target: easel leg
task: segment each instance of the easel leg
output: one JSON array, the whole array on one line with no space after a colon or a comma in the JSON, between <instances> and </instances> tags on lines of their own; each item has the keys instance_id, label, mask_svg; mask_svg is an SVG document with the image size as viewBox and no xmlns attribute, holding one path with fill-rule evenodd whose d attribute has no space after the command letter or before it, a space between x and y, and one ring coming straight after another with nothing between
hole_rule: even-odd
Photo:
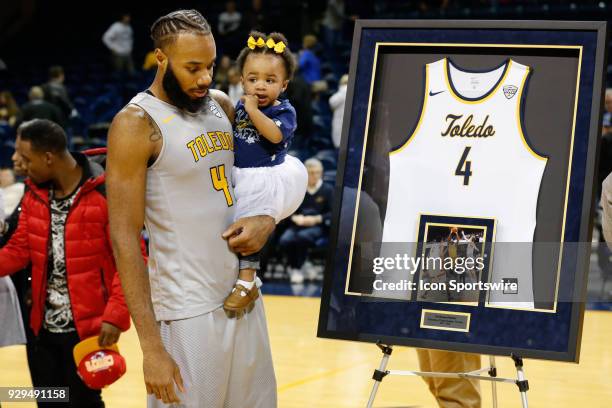
<instances>
[{"instance_id":1,"label":"easel leg","mask_svg":"<svg viewBox=\"0 0 612 408\"><path fill-rule=\"evenodd\" d=\"M495 361L495 357L493 356L489 356L490 368L488 374L489 372L490 377L497 377L497 371ZM492 388L492 404L493 408L498 408L496 383L497 382L493 381L491 382Z\"/></svg>"},{"instance_id":2,"label":"easel leg","mask_svg":"<svg viewBox=\"0 0 612 408\"><path fill-rule=\"evenodd\" d=\"M368 401L367 408L372 408L377 392L379 386L382 380L387 374L386 368L392 351L392 346L388 345L382 345L379 341L375 344L380 348L383 353L382 359L378 369L374 371L373 378L375 382Z\"/></svg>"},{"instance_id":3,"label":"easel leg","mask_svg":"<svg viewBox=\"0 0 612 408\"><path fill-rule=\"evenodd\" d=\"M517 379L516 383L519 389L521 395L522 405L523 408L528 408L527 394L526 393L529 389L529 385L525 377L523 369L523 362L521 357L512 354L511 356L514 362L515 362L515 366L517 370Z\"/></svg>"}]
</instances>

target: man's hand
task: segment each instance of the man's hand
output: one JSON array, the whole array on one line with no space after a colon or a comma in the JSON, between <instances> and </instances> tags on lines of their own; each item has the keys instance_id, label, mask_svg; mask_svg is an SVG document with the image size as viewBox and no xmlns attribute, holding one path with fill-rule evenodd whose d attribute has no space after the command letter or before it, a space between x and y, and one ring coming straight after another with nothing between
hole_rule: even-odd
<instances>
[{"instance_id":1,"label":"man's hand","mask_svg":"<svg viewBox=\"0 0 612 408\"><path fill-rule=\"evenodd\" d=\"M121 334L121 330L117 327L111 324L106 322L102 322L100 333L98 337L98 342L99 346L104 347L108 347L117 342Z\"/></svg>"},{"instance_id":2,"label":"man's hand","mask_svg":"<svg viewBox=\"0 0 612 408\"><path fill-rule=\"evenodd\" d=\"M275 228L275 222L272 217L265 215L260 215L240 219L231 225L222 235L223 239L226 239L232 251L244 256L258 252L266 243L268 238Z\"/></svg>"},{"instance_id":3,"label":"man's hand","mask_svg":"<svg viewBox=\"0 0 612 408\"><path fill-rule=\"evenodd\" d=\"M167 404L180 403L180 400L176 394L174 386L175 382L181 393L185 392L182 378L179 367L163 347L158 351L143 352L143 365L144 377L147 394L154 394L157 399L162 401Z\"/></svg>"},{"instance_id":4,"label":"man's hand","mask_svg":"<svg viewBox=\"0 0 612 408\"><path fill-rule=\"evenodd\" d=\"M248 113L253 112L253 111L258 109L258 100L257 96L253 95L244 95L240 98L244 105L245 109Z\"/></svg>"}]
</instances>

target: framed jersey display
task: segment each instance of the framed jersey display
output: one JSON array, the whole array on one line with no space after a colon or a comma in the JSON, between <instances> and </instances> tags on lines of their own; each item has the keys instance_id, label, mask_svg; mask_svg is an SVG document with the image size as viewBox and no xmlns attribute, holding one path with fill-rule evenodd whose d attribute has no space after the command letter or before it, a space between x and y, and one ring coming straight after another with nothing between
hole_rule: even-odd
<instances>
[{"instance_id":1,"label":"framed jersey display","mask_svg":"<svg viewBox=\"0 0 612 408\"><path fill-rule=\"evenodd\" d=\"M337 196L317 335L322 337L501 355L508 355L578 362L585 299L595 191L607 33L605 22L471 21L375 21L357 21L354 37L337 181Z\"/></svg>"}]
</instances>

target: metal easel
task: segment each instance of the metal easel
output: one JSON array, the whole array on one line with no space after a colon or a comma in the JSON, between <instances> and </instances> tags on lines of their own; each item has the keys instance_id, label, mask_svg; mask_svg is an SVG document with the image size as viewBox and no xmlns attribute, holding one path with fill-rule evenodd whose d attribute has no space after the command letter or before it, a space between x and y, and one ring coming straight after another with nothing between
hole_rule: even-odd
<instances>
[{"instance_id":1,"label":"metal easel","mask_svg":"<svg viewBox=\"0 0 612 408\"><path fill-rule=\"evenodd\" d=\"M490 381L492 385L492 392L493 408L497 408L497 390L496 386L498 382L517 384L520 394L523 408L528 408L527 393L529 389L529 385L523 370L523 361L521 357L511 354L513 360L517 371L517 378L501 378L497 377L497 370L494 356L489 356L489 367L465 373L433 372L386 370L388 362L393 350L392 345L384 345L379 340L376 344L382 352L383 356L378 369L374 370L373 378L375 382L366 408L372 408L379 387L383 379L388 375L414 376L425 377L451 378L464 379L473 379L481 381ZM482 374L487 372L488 376Z\"/></svg>"}]
</instances>

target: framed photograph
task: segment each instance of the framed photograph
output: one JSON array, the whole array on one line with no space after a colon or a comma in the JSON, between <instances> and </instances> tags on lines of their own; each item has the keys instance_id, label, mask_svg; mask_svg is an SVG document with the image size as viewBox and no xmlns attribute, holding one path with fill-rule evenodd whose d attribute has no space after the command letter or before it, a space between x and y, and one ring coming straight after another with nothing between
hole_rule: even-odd
<instances>
[{"instance_id":1,"label":"framed photograph","mask_svg":"<svg viewBox=\"0 0 612 408\"><path fill-rule=\"evenodd\" d=\"M337 182L337 196L317 335L324 337L498 355L507 355L578 362L589 260L602 99L607 33L606 22L500 21L375 21L358 21L355 30Z\"/></svg>"},{"instance_id":2,"label":"framed photograph","mask_svg":"<svg viewBox=\"0 0 612 408\"><path fill-rule=\"evenodd\" d=\"M492 258L491 250L495 235L495 220L489 219L447 217L425 214L421 214L419 218L419 231L417 237L417 254L421 260L415 270L414 281L418 283L414 300L432 302L451 302L477 306L482 296L486 296L486 292L481 290L478 283L488 281L488 275Z\"/></svg>"}]
</instances>

